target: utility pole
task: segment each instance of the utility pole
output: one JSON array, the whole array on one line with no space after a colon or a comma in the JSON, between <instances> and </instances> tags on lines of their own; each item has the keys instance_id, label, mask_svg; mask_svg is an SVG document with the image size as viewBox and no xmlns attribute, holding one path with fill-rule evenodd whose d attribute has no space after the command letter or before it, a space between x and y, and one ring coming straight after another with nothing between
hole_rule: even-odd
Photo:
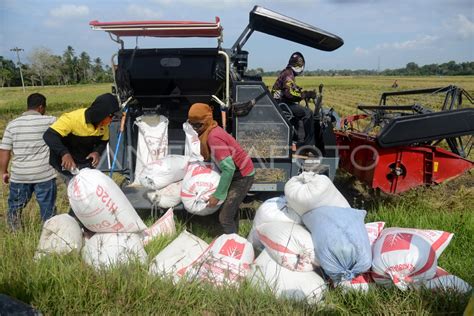
<instances>
[{"instance_id":1,"label":"utility pole","mask_svg":"<svg viewBox=\"0 0 474 316\"><path fill-rule=\"evenodd\" d=\"M380 68L381 58L379 54L378 59L377 70L377 74L380 74Z\"/></svg>"},{"instance_id":2,"label":"utility pole","mask_svg":"<svg viewBox=\"0 0 474 316\"><path fill-rule=\"evenodd\" d=\"M20 71L20 75L22 84L23 92L25 92L25 87L23 77L22 71L20 58L19 53L21 51L25 51L21 48L16 47L9 50L12 51L16 52L17 56L17 63L19 67Z\"/></svg>"}]
</instances>

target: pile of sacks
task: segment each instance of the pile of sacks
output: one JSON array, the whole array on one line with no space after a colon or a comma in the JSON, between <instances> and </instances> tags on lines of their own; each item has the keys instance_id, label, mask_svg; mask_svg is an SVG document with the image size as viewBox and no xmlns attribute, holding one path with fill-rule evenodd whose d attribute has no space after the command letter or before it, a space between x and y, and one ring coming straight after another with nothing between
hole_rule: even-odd
<instances>
[{"instance_id":1,"label":"pile of sacks","mask_svg":"<svg viewBox=\"0 0 474 316\"><path fill-rule=\"evenodd\" d=\"M204 282L219 286L239 286L245 279L259 289L272 291L276 296L306 301L311 304L320 302L329 287L341 287L346 290L356 290L367 291L375 284L394 286L402 290L412 288L449 289L465 293L471 290L470 285L437 266L437 260L452 238L453 234L441 231L404 228L385 228L385 222L364 223L366 211L349 208L349 203L326 176L305 172L287 181L285 195L265 201L257 210L248 239L235 234L221 235L209 244L184 230L150 262L149 275L171 278L174 283L180 280ZM57 215L45 223L37 253L38 257L50 252L65 253L73 251L81 252L85 262L97 268L109 267L135 260L145 264L149 261L143 246L157 236L175 234L172 208L149 229L145 226L121 191L110 178L95 170L83 169L71 182L67 190L71 205L77 216L85 226L96 233L92 238L83 240L79 224L67 214ZM183 178L203 175L203 179L208 179L211 167L200 164L192 166L188 163Z\"/></svg>"},{"instance_id":2,"label":"pile of sacks","mask_svg":"<svg viewBox=\"0 0 474 316\"><path fill-rule=\"evenodd\" d=\"M142 263L147 262L147 255L143 247L149 242L160 235L171 235L175 233L175 226L172 208L148 229L123 193L114 181L98 170L88 169L82 169L71 181L68 187L68 194L70 205L77 217L86 228L95 233L91 238L83 239L83 232L76 219L67 214L57 215L45 222L35 257L38 258L51 253L66 254L72 252L81 253L85 262L97 268L108 267L138 259Z\"/></svg>"},{"instance_id":3,"label":"pile of sacks","mask_svg":"<svg viewBox=\"0 0 474 316\"><path fill-rule=\"evenodd\" d=\"M204 282L219 286L235 286L240 284L250 273L251 265L254 259L254 250L251 244L244 238L236 234L225 234L220 236L213 241L209 245L198 237L191 234L184 230L179 236L156 256L152 261L149 270L150 275L165 277L171 277L175 283L182 279L192 281Z\"/></svg>"},{"instance_id":4,"label":"pile of sacks","mask_svg":"<svg viewBox=\"0 0 474 316\"><path fill-rule=\"evenodd\" d=\"M452 238L453 234L441 231L401 228L384 228L385 222L364 223L366 211L349 208L349 204L326 176L307 172L303 173L290 179L285 186L285 196L271 199L264 202L256 212L252 228L248 238L257 251L262 251L253 265L254 272L250 277L251 282L261 287L267 287L278 296L304 298L311 303L319 301L328 285L345 289L367 291L372 284L393 285L402 290L425 287L432 289L439 288L467 292L472 288L458 277L451 275L437 266L437 260Z\"/></svg>"},{"instance_id":5,"label":"pile of sacks","mask_svg":"<svg viewBox=\"0 0 474 316\"><path fill-rule=\"evenodd\" d=\"M191 162L189 156L177 155L168 155L144 166L141 173L137 177L139 183L152 190L147 195L152 204L165 209L176 206L181 203L187 211L193 214L203 216L211 214L218 210L223 201L215 207L211 208L207 207L207 202L210 196L216 191L220 178L220 174L214 164L197 161Z\"/></svg>"},{"instance_id":6,"label":"pile of sacks","mask_svg":"<svg viewBox=\"0 0 474 316\"><path fill-rule=\"evenodd\" d=\"M150 227L146 227L123 193L114 181L99 171L91 169L82 169L71 181L68 187L68 195L71 207L77 217L85 227L95 233L91 238L85 238L78 222L68 214L56 215L44 224L35 258L40 258L48 254L67 254L73 252L81 253L83 261L97 269L105 269L136 261L146 265L149 258L143 246L159 236L175 235L176 231L172 208L167 211L161 218ZM217 285L239 285L247 276L254 258L253 246L244 238L235 234L220 236L209 245L194 235L184 231L169 245L152 260L150 267L150 274L172 276L175 281L182 279L203 281ZM188 170L193 176L202 175L209 178L208 168L199 165Z\"/></svg>"},{"instance_id":7,"label":"pile of sacks","mask_svg":"<svg viewBox=\"0 0 474 316\"><path fill-rule=\"evenodd\" d=\"M207 202L211 194L215 192L220 179L220 174L216 166L211 163L204 163L200 151L200 142L197 134L188 122L183 123L183 130L186 136L185 141L185 155L167 155L168 144L167 139L167 128L168 122L167 118L162 118L157 126L150 126L140 120L137 124L140 132L139 136L135 183L143 185L151 191L146 195L152 204L163 209L174 207L181 203L187 211L193 214L203 216L216 212L220 206L212 208L207 208Z\"/></svg>"},{"instance_id":8,"label":"pile of sacks","mask_svg":"<svg viewBox=\"0 0 474 316\"><path fill-rule=\"evenodd\" d=\"M217 211L221 204L213 208L207 208L207 202L211 194L215 192L220 179L220 175L215 165L202 162L199 139L196 133L188 123L183 123L183 129L186 135L185 155L168 155L168 120L162 116L157 126L152 126L140 119L136 121L139 131L135 184L140 184L150 189L148 197L154 205L169 210L154 224L148 229L123 193L114 181L98 170L83 169L71 181L68 187L68 196L71 207L77 217L86 228L95 233L90 239L84 239L82 230L77 221L67 214L58 215L47 221L43 227L37 252L35 256L39 258L48 253L60 253L81 252L85 261L96 267L110 266L130 261L133 257L144 263L148 259L143 247L157 236L175 234L175 226L172 208L181 203L188 212L203 216Z\"/></svg>"}]
</instances>

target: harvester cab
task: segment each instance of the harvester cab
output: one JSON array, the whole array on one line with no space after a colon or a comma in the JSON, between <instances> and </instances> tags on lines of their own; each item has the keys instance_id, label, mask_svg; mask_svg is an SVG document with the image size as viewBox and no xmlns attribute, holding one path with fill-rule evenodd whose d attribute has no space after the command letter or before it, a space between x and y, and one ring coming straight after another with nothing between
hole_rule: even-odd
<instances>
[{"instance_id":1,"label":"harvester cab","mask_svg":"<svg viewBox=\"0 0 474 316\"><path fill-rule=\"evenodd\" d=\"M246 71L249 53L243 49L250 36L256 31L278 37L320 50L331 51L343 46L343 40L337 36L307 24L256 5L249 14L249 24L231 48L222 48L223 30L219 18L212 22L172 21L116 22L90 22L92 29L106 31L114 41L120 45L113 67L116 81L113 89L125 107L122 121L112 122L108 152L101 157L100 170L123 173L131 183L136 176L135 171L138 128L134 123L138 118L149 123L157 122L163 116L168 119L168 134L169 154L185 154L185 135L183 127L190 106L197 102L207 103L214 107L214 120L228 132L232 134L252 158L256 169L255 181L250 192L264 192L276 195L282 193L287 180L305 168L324 173L333 179L338 163L337 151L332 151L332 155L310 159L296 158L291 149L293 131L290 123L274 99L260 76L246 76ZM127 36L136 37L199 37L216 38L217 46L210 48L125 48L122 38ZM147 189L137 186L125 186L123 190L136 209L149 209L152 204L145 199ZM335 138L333 144L326 144L335 148Z\"/></svg>"}]
</instances>

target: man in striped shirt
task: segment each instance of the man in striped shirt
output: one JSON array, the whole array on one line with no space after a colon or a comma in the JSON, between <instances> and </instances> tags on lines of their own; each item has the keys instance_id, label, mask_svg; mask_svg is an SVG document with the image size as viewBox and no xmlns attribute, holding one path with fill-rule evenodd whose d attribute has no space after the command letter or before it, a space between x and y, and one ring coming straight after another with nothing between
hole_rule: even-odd
<instances>
[{"instance_id":1,"label":"man in striped shirt","mask_svg":"<svg viewBox=\"0 0 474 316\"><path fill-rule=\"evenodd\" d=\"M34 192L39 205L41 217L44 222L55 214L55 203L57 190L56 183L56 171L49 165L49 149L43 139L43 134L56 119L52 116L44 115L46 108L46 99L42 94L34 93L27 98L27 111L17 118L9 122L4 132L3 138L0 144L0 171L4 185L10 183L10 190L8 200L8 211L7 220L11 229L15 230L20 228L20 218L21 212L31 198ZM11 159L11 169L9 174L8 165Z\"/></svg>"}]
</instances>

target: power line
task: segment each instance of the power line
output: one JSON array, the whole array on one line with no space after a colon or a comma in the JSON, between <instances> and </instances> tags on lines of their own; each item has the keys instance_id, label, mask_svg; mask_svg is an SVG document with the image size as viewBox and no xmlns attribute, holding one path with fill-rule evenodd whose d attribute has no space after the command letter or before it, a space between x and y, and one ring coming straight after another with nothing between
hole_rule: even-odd
<instances>
[{"instance_id":1,"label":"power line","mask_svg":"<svg viewBox=\"0 0 474 316\"><path fill-rule=\"evenodd\" d=\"M17 64L19 67L20 71L20 75L22 84L23 92L25 92L24 80L23 77L21 64L19 52L21 51L25 51L21 48L15 47L9 50L15 52L16 52L17 56Z\"/></svg>"}]
</instances>

